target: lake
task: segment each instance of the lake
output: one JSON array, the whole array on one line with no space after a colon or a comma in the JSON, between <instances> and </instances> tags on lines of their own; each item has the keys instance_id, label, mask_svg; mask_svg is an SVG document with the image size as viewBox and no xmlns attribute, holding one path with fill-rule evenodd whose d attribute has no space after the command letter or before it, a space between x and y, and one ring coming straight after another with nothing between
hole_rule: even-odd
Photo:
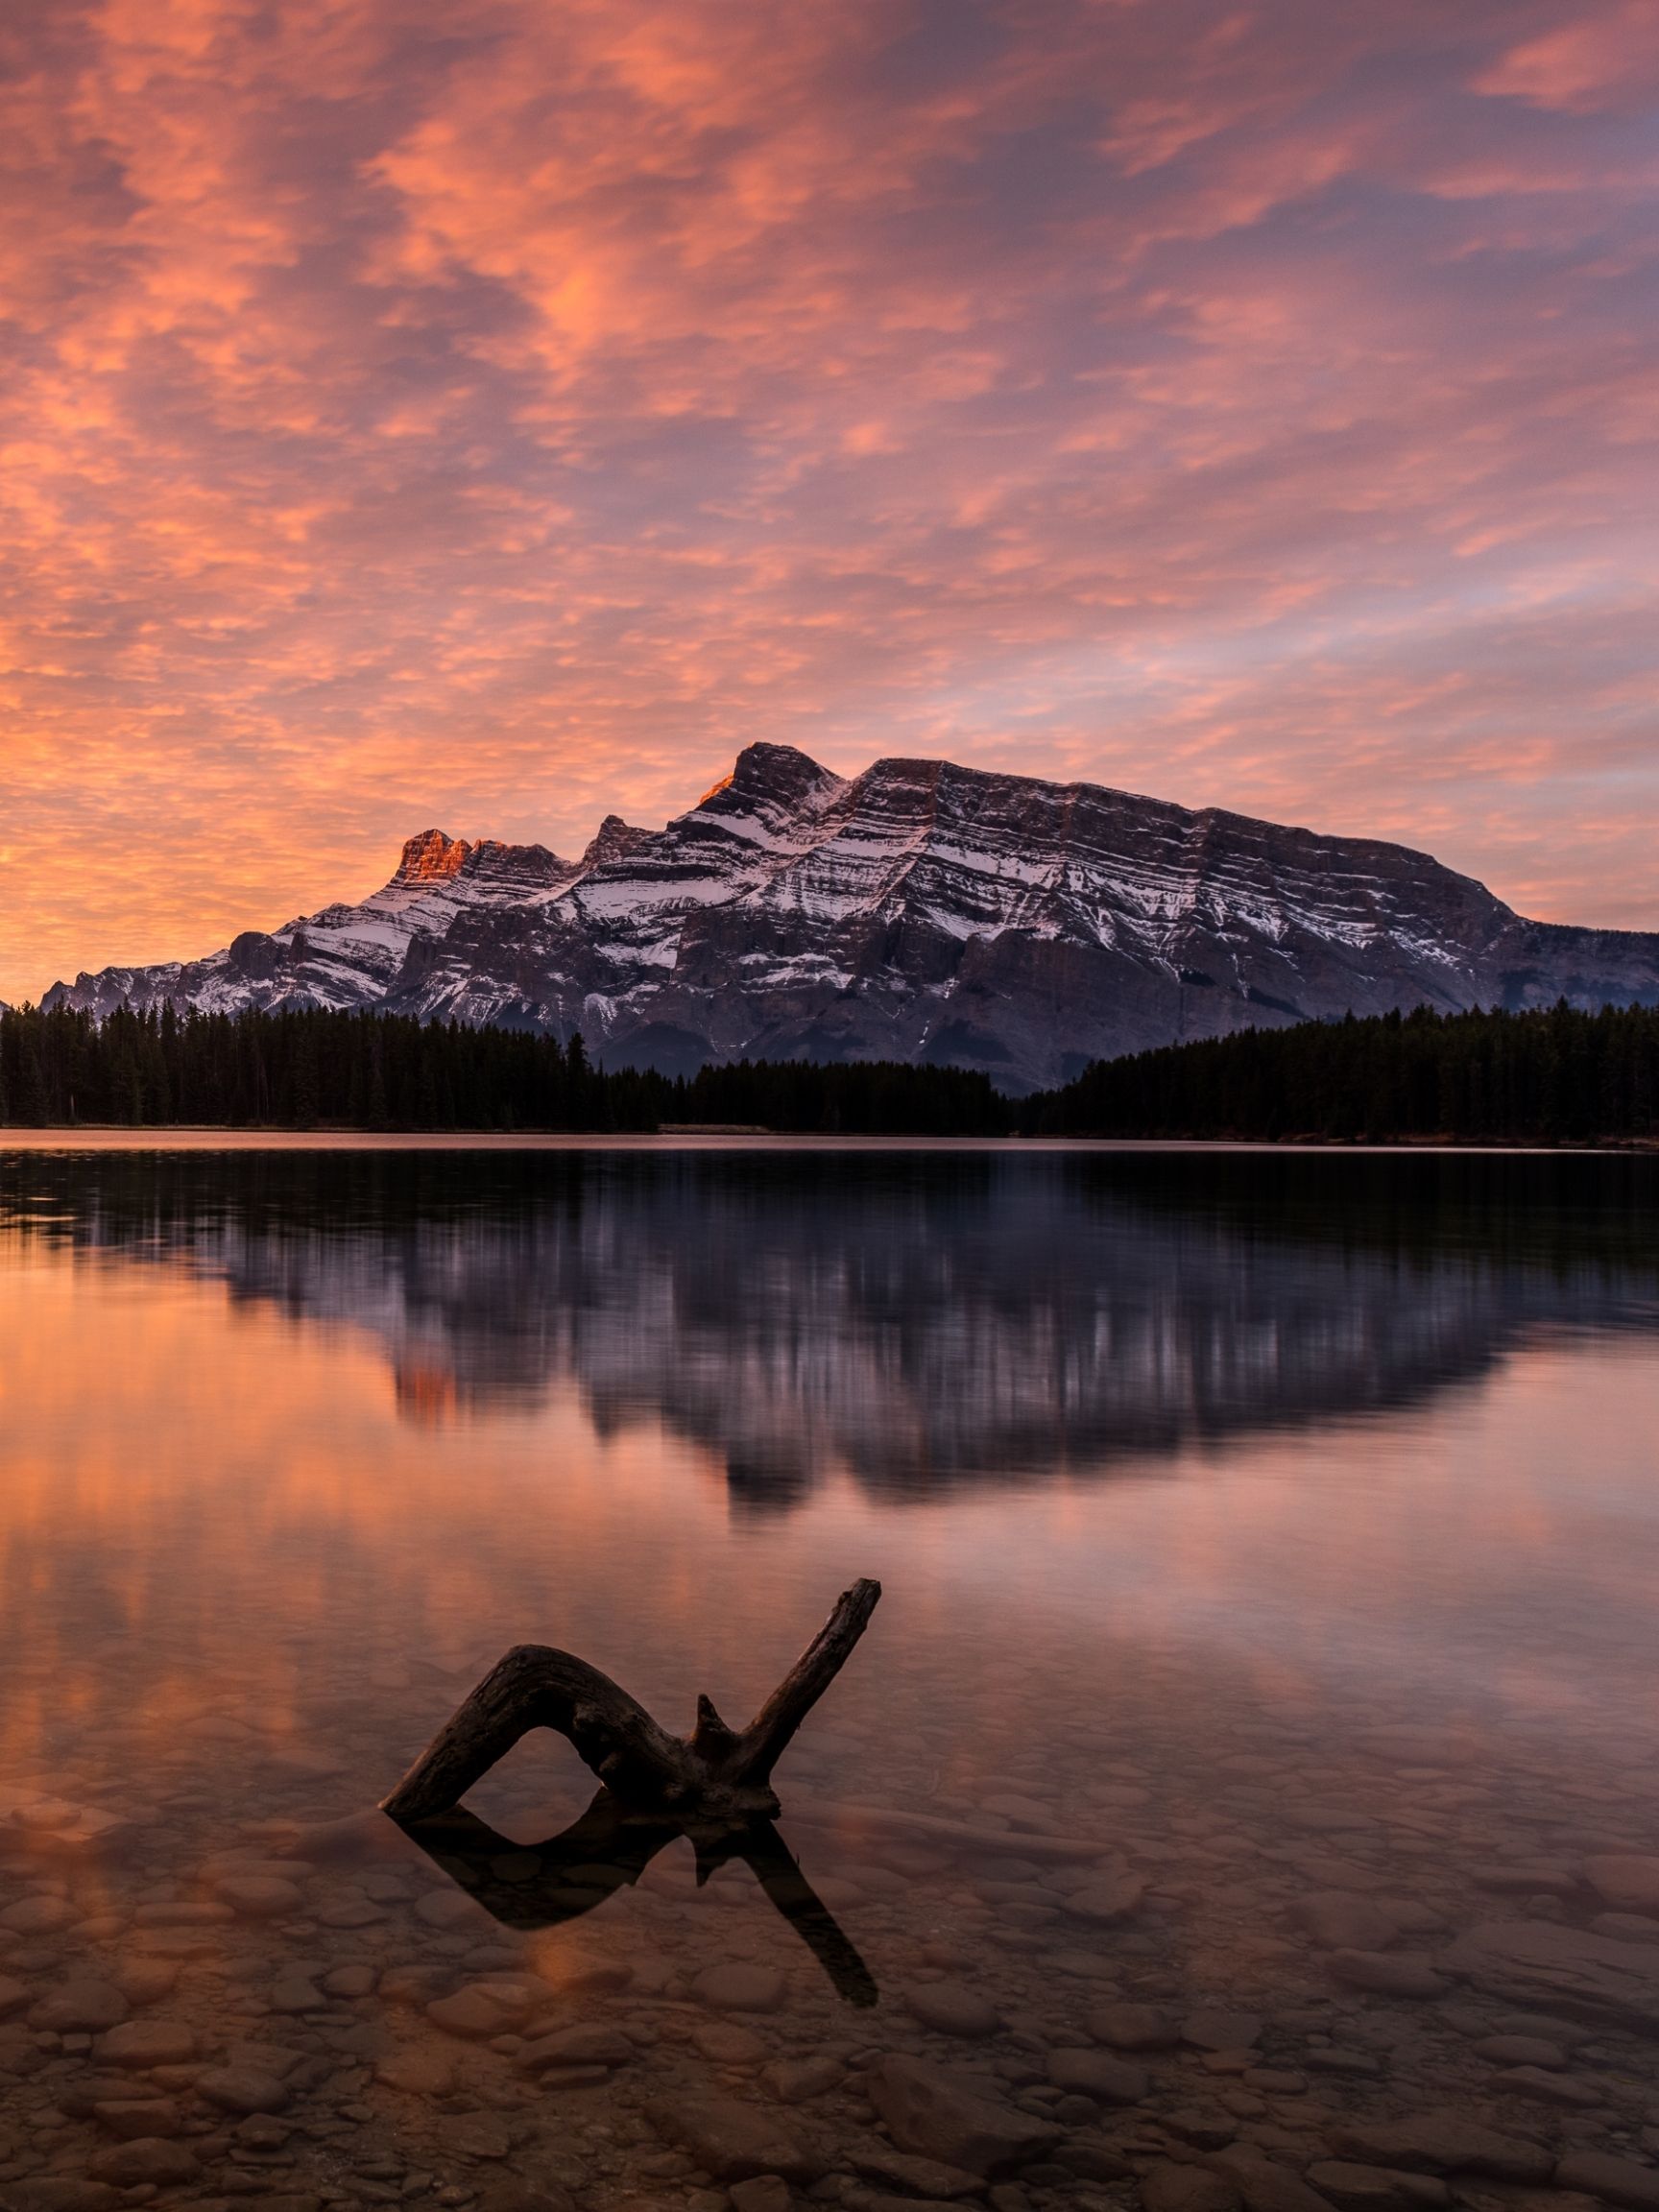
<instances>
[{"instance_id":1,"label":"lake","mask_svg":"<svg viewBox=\"0 0 1659 2212\"><path fill-rule=\"evenodd\" d=\"M989 2197L992 2212L1320 2212L1659 2199L1659 1163L1636 1158L898 1147L401 1147L0 1150L0 1565L9 1630L0 1743L0 2201L25 2212L106 2212L122 2203L421 2204L528 2212L643 2205L781 2212L790 2196L864 2212ZM745 1720L857 1576L884 1587L869 1630L778 1768L782 1886L736 1855L699 1888L683 1837L629 1864L558 1844L595 1789L565 1742L529 1736L468 1797L476 1827L423 1849L373 1809L498 1656L527 1641L579 1653L684 1732L700 1691Z\"/></svg>"}]
</instances>

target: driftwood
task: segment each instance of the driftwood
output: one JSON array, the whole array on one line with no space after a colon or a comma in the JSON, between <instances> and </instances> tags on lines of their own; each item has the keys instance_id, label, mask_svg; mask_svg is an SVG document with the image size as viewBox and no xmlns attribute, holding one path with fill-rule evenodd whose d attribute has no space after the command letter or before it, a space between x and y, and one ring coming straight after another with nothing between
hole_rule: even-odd
<instances>
[{"instance_id":1,"label":"driftwood","mask_svg":"<svg viewBox=\"0 0 1659 2212\"><path fill-rule=\"evenodd\" d=\"M748 1863L765 1895L812 1951L843 2000L864 2008L878 2003L877 1984L857 1950L816 1894L769 1818L704 1826L627 1811L607 1788L600 1791L578 1820L556 1837L527 1847L501 1836L464 1808L402 1826L406 1835L501 1924L521 1931L550 1928L581 1916L634 1884L661 1850L685 1835L694 1843L698 1886L733 1859Z\"/></svg>"},{"instance_id":2,"label":"driftwood","mask_svg":"<svg viewBox=\"0 0 1659 2212\"><path fill-rule=\"evenodd\" d=\"M746 1729L731 1730L706 1695L698 1698L696 1726L688 1739L671 1736L619 1685L587 1662L556 1648L524 1645L510 1650L467 1698L381 1807L404 1826L451 1813L468 1791L532 1728L546 1727L564 1735L626 1813L661 1815L681 1825L770 1819L781 1810L769 1783L776 1762L855 1647L881 1594L878 1582L860 1579L842 1595L826 1624Z\"/></svg>"},{"instance_id":3,"label":"driftwood","mask_svg":"<svg viewBox=\"0 0 1659 2212\"><path fill-rule=\"evenodd\" d=\"M855 2006L876 2004L876 1984L858 1953L813 1890L771 1821L781 1809L771 1787L772 1768L855 1647L881 1593L878 1582L862 1579L843 1594L824 1627L746 1729L731 1730L706 1695L698 1698L695 1730L685 1740L668 1734L629 1694L589 1663L559 1649L525 1645L509 1651L473 1691L380 1808L499 1922L517 1928L543 1928L579 1916L633 1883L664 1846L685 1835L694 1845L699 1886L730 1860L746 1862L770 1900L812 1950L841 1995ZM539 1726L564 1734L603 1786L578 1822L543 1843L522 1847L493 1831L460 1805L461 1797L530 1730Z\"/></svg>"}]
</instances>

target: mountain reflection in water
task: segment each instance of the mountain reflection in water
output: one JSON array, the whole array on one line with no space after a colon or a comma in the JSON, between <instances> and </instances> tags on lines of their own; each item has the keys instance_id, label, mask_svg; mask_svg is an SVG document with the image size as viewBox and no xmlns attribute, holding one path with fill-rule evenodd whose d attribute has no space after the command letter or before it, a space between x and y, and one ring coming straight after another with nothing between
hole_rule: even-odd
<instances>
[{"instance_id":1,"label":"mountain reflection in water","mask_svg":"<svg viewBox=\"0 0 1659 2212\"><path fill-rule=\"evenodd\" d=\"M41 1157L0 1169L0 1218L17 1234L143 1267L178 1267L300 1324L366 1333L391 1365L400 1413L415 1423L472 1422L534 1407L572 1382L600 1437L654 1423L716 1457L740 1510L784 1511L840 1466L875 1499L920 1499L967 1485L1040 1479L1262 1431L1406 1407L1485 1374L1523 1339L1558 1329L1651 1330L1659 1320L1659 1243L1651 1230L1659 1164L1632 1159L1443 1156L497 1154L385 1154Z\"/></svg>"}]
</instances>

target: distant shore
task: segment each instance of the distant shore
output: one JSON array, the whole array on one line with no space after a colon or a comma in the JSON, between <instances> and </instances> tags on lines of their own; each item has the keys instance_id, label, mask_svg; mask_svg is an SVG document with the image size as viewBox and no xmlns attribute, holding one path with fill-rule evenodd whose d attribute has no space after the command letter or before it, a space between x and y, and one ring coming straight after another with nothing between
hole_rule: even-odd
<instances>
[{"instance_id":1,"label":"distant shore","mask_svg":"<svg viewBox=\"0 0 1659 2212\"><path fill-rule=\"evenodd\" d=\"M1572 1156L1625 1157L1659 1152L1654 1142L1608 1143L1468 1142L1435 1140L1355 1143L1319 1139L1229 1140L1057 1137L973 1137L675 1130L661 1133L308 1130L171 1126L91 1125L51 1129L0 1126L0 1152L510 1152L949 1153L1018 1155L1227 1153L1236 1154Z\"/></svg>"}]
</instances>

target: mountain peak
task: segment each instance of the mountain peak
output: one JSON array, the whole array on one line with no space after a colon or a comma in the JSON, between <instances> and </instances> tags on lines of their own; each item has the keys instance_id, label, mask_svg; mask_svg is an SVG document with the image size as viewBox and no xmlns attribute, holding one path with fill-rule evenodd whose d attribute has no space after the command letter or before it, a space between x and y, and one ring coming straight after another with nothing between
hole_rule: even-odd
<instances>
[{"instance_id":1,"label":"mountain peak","mask_svg":"<svg viewBox=\"0 0 1659 2212\"><path fill-rule=\"evenodd\" d=\"M410 885L452 879L460 874L473 849L468 841L450 838L440 830L430 829L407 840L403 846L398 866L392 879L395 885Z\"/></svg>"},{"instance_id":2,"label":"mountain peak","mask_svg":"<svg viewBox=\"0 0 1659 2212\"><path fill-rule=\"evenodd\" d=\"M736 800L759 799L795 806L822 799L843 787L844 781L793 746L758 741L742 748L730 773L704 795L698 805L707 805L729 790Z\"/></svg>"},{"instance_id":3,"label":"mountain peak","mask_svg":"<svg viewBox=\"0 0 1659 2212\"><path fill-rule=\"evenodd\" d=\"M630 825L619 815L612 813L606 816L583 854L580 866L585 869L593 869L622 860L654 840L656 832Z\"/></svg>"}]
</instances>

